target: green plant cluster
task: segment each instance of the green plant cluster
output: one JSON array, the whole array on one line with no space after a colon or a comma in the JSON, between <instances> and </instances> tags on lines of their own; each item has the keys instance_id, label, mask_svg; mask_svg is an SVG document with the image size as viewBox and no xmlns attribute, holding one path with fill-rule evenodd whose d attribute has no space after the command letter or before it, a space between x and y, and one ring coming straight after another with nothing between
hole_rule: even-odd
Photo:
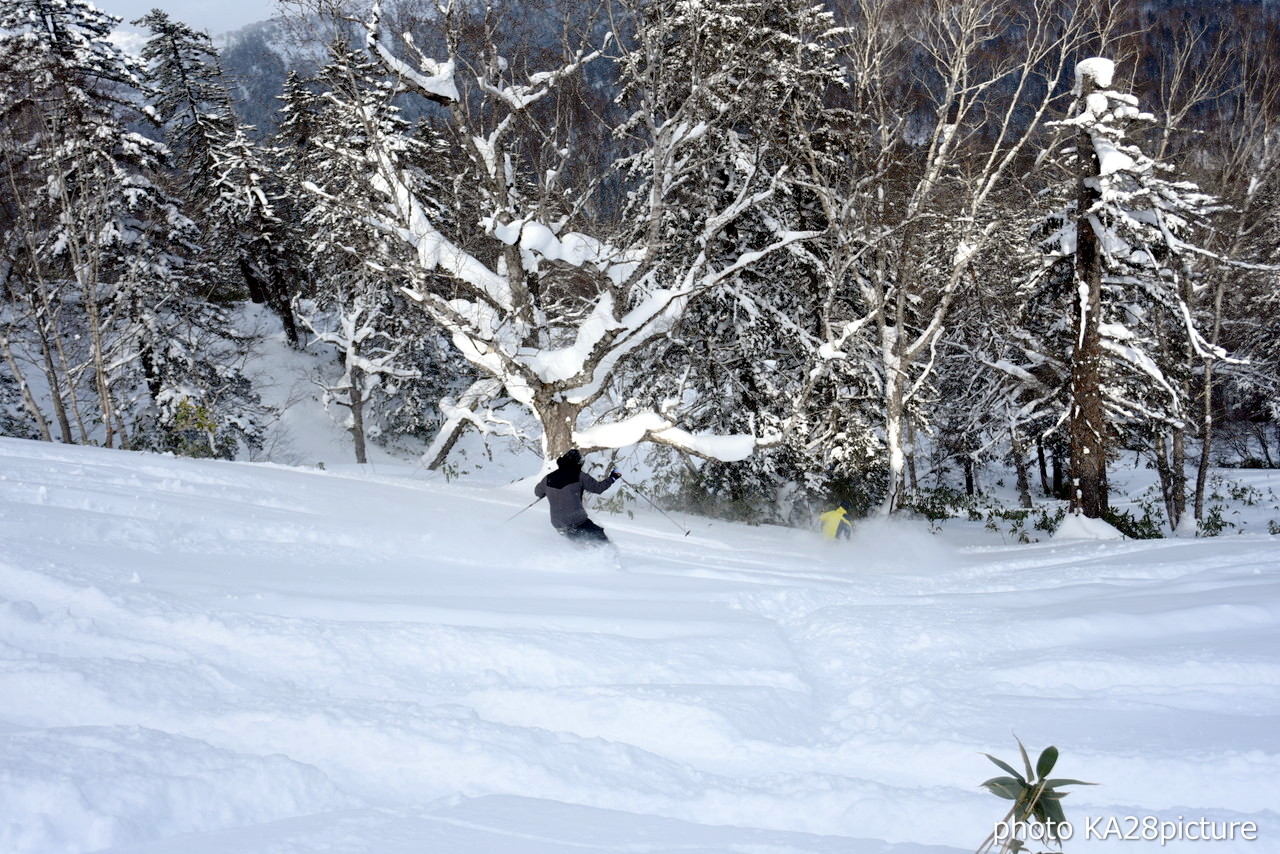
<instances>
[{"instance_id":1,"label":"green plant cluster","mask_svg":"<svg viewBox=\"0 0 1280 854\"><path fill-rule=\"evenodd\" d=\"M1239 509L1228 510L1229 503L1251 507L1270 502L1274 509L1280 509L1276 493L1271 488L1264 491L1256 487L1227 478L1216 472L1209 479L1209 492L1204 516L1197 525L1197 537L1218 537L1228 530L1238 528L1237 524L1229 519L1228 515L1239 515ZM1273 535L1280 534L1280 525L1274 520L1268 520L1268 532Z\"/></svg>"},{"instance_id":2,"label":"green plant cluster","mask_svg":"<svg viewBox=\"0 0 1280 854\"><path fill-rule=\"evenodd\" d=\"M1220 457L1216 460L1215 465L1221 468L1252 469L1270 469L1275 467L1267 461L1257 456L1251 455L1236 459Z\"/></svg>"},{"instance_id":3,"label":"green plant cluster","mask_svg":"<svg viewBox=\"0 0 1280 854\"><path fill-rule=\"evenodd\" d=\"M993 763L1009 775L990 778L980 785L995 795L1014 802L1003 822L1005 826L1020 826L1030 823L1039 823L1045 827L1047 838L1059 844L1058 827L1066 822L1060 800L1068 793L1060 791L1063 786L1096 784L1068 778L1048 778L1060 757L1057 748L1051 745L1041 752L1033 769L1027 752L1021 741L1015 737L1026 774L1020 773L1011 765L989 754L984 754ZM1018 852L1025 846L1023 841L1011 836L1002 843L1000 852ZM997 841L994 832L978 850L978 854L989 851Z\"/></svg>"},{"instance_id":4,"label":"green plant cluster","mask_svg":"<svg viewBox=\"0 0 1280 854\"><path fill-rule=\"evenodd\" d=\"M634 490L630 489L624 484L613 491L611 495L598 497L594 503L594 510L615 515L625 513L629 519L634 519L634 511L627 506L628 498L634 498L636 494Z\"/></svg>"},{"instance_id":5,"label":"green plant cluster","mask_svg":"<svg viewBox=\"0 0 1280 854\"><path fill-rule=\"evenodd\" d=\"M953 518L966 518L970 521L984 523L987 529L1025 544L1039 541L1035 530L1050 536L1065 517L1067 510L1063 502L1047 502L1032 508L1010 508L1001 506L988 499L968 495L960 490L945 485L911 492L900 505L903 511L928 521L933 532L938 532L943 521Z\"/></svg>"},{"instance_id":6,"label":"green plant cluster","mask_svg":"<svg viewBox=\"0 0 1280 854\"><path fill-rule=\"evenodd\" d=\"M1218 537L1228 529L1236 529L1236 524L1225 517L1226 511L1222 503L1216 502L1207 506L1203 517L1197 524L1197 537Z\"/></svg>"},{"instance_id":7,"label":"green plant cluster","mask_svg":"<svg viewBox=\"0 0 1280 854\"><path fill-rule=\"evenodd\" d=\"M237 441L232 431L219 426L211 409L203 404L184 397L174 408L170 417L139 438L139 445L148 449L175 454L182 457L212 459L233 459L237 448Z\"/></svg>"},{"instance_id":8,"label":"green plant cluster","mask_svg":"<svg viewBox=\"0 0 1280 854\"><path fill-rule=\"evenodd\" d=\"M1163 513L1153 514L1150 510L1145 508L1142 516L1136 516L1133 511L1108 508L1102 519L1130 539L1159 539L1164 537L1162 527Z\"/></svg>"},{"instance_id":9,"label":"green plant cluster","mask_svg":"<svg viewBox=\"0 0 1280 854\"><path fill-rule=\"evenodd\" d=\"M644 488L663 507L702 516L750 525L773 524L801 527L812 524L820 513L836 505L847 507L850 518L864 518L882 502L888 486L887 468L881 466L871 466L855 473L839 473L828 470L808 470L799 481L791 481L777 476L777 472L798 467L800 463L783 452L775 452L777 469L759 470L741 465L708 461L696 466L673 465L670 449L657 447L648 458L655 474L645 481ZM792 484L787 491L779 492L778 483Z\"/></svg>"},{"instance_id":10,"label":"green plant cluster","mask_svg":"<svg viewBox=\"0 0 1280 854\"><path fill-rule=\"evenodd\" d=\"M942 485L937 487L918 490L907 494L900 506L901 511L924 519L933 524L957 517L963 512L968 513L971 520L977 521L972 514L976 507L976 502L974 498L953 487Z\"/></svg>"}]
</instances>

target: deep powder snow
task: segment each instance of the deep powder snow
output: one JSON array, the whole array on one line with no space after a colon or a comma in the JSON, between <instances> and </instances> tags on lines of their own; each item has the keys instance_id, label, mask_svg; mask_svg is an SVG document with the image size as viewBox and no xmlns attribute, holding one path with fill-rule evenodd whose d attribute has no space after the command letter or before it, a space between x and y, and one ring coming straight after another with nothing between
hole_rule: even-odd
<instances>
[{"instance_id":1,"label":"deep powder snow","mask_svg":"<svg viewBox=\"0 0 1280 854\"><path fill-rule=\"evenodd\" d=\"M462 486L380 467L376 473L196 461L0 439L0 850L9 854L104 851L164 854L491 852L972 852L1005 807L977 784L999 773L980 752L1016 759L1013 731L1034 751L1053 742L1063 751L1056 774L1099 782L1065 801L1068 818L1124 817L1256 822L1256 843L1073 842L1067 850L1280 852L1275 780L1280 724L1280 538L1256 535L1153 541L1058 540L1019 547L974 530L933 536L913 523L862 525L852 543L824 544L812 533L680 517L694 532L687 539L659 515L597 516L621 548L622 566L564 547L538 508L504 524L530 497L527 487Z\"/></svg>"}]
</instances>

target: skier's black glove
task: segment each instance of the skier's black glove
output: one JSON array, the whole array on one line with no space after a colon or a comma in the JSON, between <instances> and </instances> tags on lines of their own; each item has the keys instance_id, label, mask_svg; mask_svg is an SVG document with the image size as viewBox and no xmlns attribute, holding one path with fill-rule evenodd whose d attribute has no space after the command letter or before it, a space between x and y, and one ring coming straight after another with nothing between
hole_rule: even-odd
<instances>
[{"instance_id":1,"label":"skier's black glove","mask_svg":"<svg viewBox=\"0 0 1280 854\"><path fill-rule=\"evenodd\" d=\"M611 480L619 480L622 478L622 474L617 470L613 470L610 475Z\"/></svg>"}]
</instances>

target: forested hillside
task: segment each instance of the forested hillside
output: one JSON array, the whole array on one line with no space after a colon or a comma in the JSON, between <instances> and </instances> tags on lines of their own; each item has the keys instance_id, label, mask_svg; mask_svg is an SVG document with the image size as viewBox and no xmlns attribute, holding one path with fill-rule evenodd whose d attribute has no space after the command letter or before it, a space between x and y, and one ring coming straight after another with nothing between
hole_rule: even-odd
<instances>
[{"instance_id":1,"label":"forested hillside","mask_svg":"<svg viewBox=\"0 0 1280 854\"><path fill-rule=\"evenodd\" d=\"M159 12L137 22L151 34L142 57L126 56L106 38L117 21L82 0L3 0L0 4L0 431L11 436L229 458L261 453L275 415L246 365L262 334L246 323L246 302L267 307L283 340L335 360L322 394L362 463L371 443L420 440L429 467L444 466L463 431L515 438L550 459L572 446L599 451L644 444L655 487L675 503L755 521L792 522L826 501L886 514L919 505L922 491L951 481L976 492L993 469L1013 473L1023 502L1055 495L1089 517L1112 516L1107 467L1120 453L1142 457L1160 475L1159 520L1165 531L1203 521L1210 465L1274 466L1280 449L1280 288L1280 10L1274 3L841 0L616 0L598 5L556 0L453 5L290 3L278 20L234 37L221 54L208 37Z\"/></svg>"}]
</instances>

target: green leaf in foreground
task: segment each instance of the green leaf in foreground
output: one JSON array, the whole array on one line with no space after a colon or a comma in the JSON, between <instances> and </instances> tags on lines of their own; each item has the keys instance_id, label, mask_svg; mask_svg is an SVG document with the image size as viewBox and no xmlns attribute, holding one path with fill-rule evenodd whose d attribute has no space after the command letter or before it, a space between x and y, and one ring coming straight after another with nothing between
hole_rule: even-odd
<instances>
[{"instance_id":1,"label":"green leaf in foreground","mask_svg":"<svg viewBox=\"0 0 1280 854\"><path fill-rule=\"evenodd\" d=\"M1059 754L1057 748L1052 745L1044 749L1037 760L1036 769L1036 776L1043 779L1051 772L1058 758Z\"/></svg>"},{"instance_id":2,"label":"green leaf in foreground","mask_svg":"<svg viewBox=\"0 0 1280 854\"><path fill-rule=\"evenodd\" d=\"M1025 828L1029 825L1042 825L1045 831L1037 839L1046 839L1062 846L1058 831L1066 822L1060 800L1070 793L1059 791L1061 787L1077 785L1097 785L1089 782L1068 778L1047 778L1058 762L1059 752L1055 746L1046 747L1039 755L1033 773L1029 756L1023 744L1015 737L1027 774L1024 778L1009 764L990 754L984 754L991 762L1012 776L993 777L980 784L997 797L1014 802L1004 820L1007 826ZM1023 850L1027 840L1010 837L1001 841L1000 854L1010 854ZM993 833L978 853L985 854L997 843Z\"/></svg>"}]
</instances>

